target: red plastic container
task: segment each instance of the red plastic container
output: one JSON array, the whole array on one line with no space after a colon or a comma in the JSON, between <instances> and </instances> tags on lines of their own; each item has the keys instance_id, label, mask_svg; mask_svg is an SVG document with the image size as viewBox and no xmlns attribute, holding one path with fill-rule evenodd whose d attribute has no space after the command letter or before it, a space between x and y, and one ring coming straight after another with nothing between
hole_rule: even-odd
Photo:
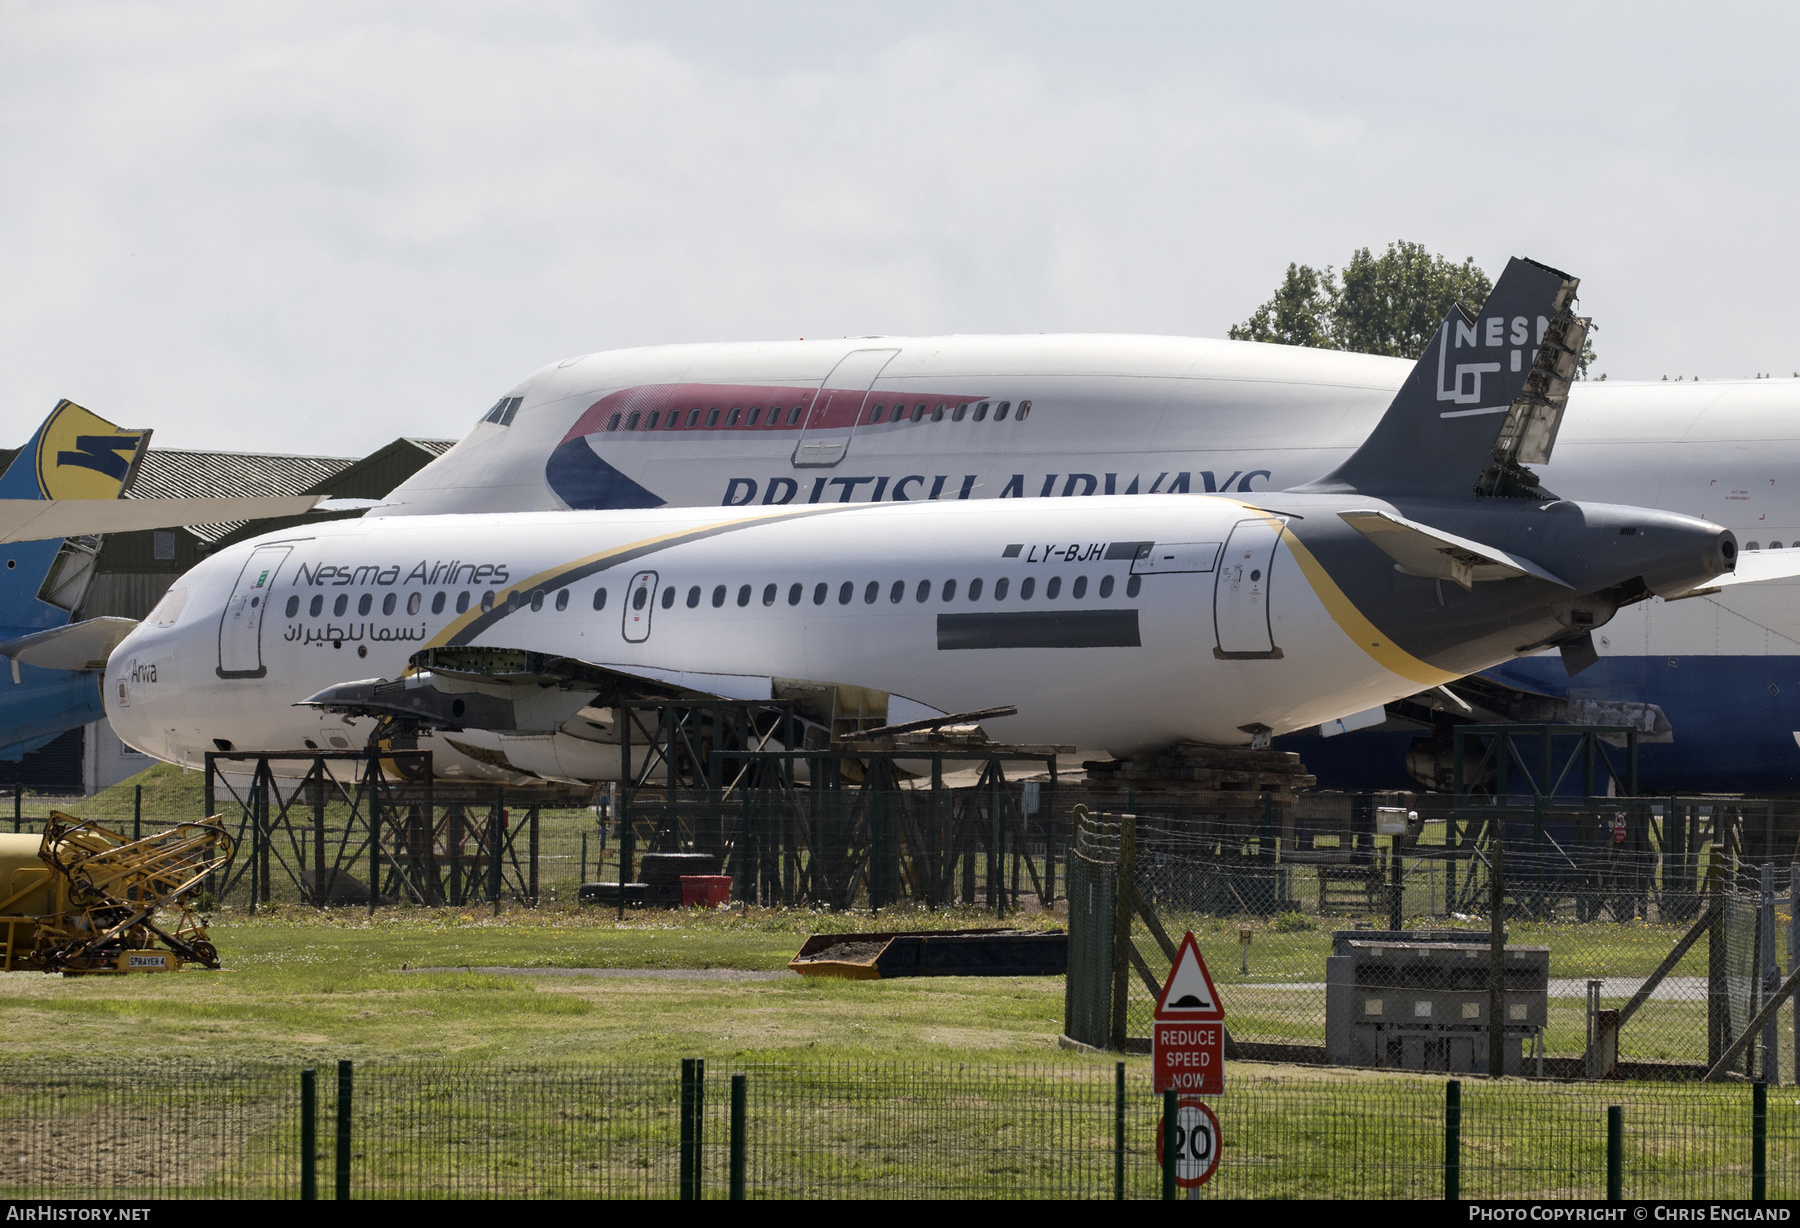
<instances>
[{"instance_id":1,"label":"red plastic container","mask_svg":"<svg viewBox=\"0 0 1800 1228\"><path fill-rule=\"evenodd\" d=\"M710 876L682 876L680 880L684 907L718 907L728 904L732 880L731 876Z\"/></svg>"}]
</instances>

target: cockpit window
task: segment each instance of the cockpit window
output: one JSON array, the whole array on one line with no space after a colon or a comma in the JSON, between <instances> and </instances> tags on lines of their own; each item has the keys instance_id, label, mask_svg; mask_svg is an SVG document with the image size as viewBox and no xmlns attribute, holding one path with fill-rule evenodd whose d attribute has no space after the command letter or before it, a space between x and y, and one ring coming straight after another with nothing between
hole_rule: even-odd
<instances>
[{"instance_id":1,"label":"cockpit window","mask_svg":"<svg viewBox=\"0 0 1800 1228\"><path fill-rule=\"evenodd\" d=\"M155 626L171 626L176 622L186 602L187 592L186 587L174 587L169 590L148 617L148 621Z\"/></svg>"},{"instance_id":2,"label":"cockpit window","mask_svg":"<svg viewBox=\"0 0 1800 1228\"><path fill-rule=\"evenodd\" d=\"M480 421L495 423L502 426L510 426L522 402L522 397L502 397Z\"/></svg>"}]
</instances>

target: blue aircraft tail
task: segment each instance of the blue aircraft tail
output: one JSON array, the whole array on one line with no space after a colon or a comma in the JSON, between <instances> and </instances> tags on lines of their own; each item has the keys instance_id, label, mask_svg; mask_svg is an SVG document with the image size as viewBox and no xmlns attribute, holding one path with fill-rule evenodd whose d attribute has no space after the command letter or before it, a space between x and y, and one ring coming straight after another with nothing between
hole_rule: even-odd
<instances>
[{"instance_id":1,"label":"blue aircraft tail","mask_svg":"<svg viewBox=\"0 0 1800 1228\"><path fill-rule=\"evenodd\" d=\"M151 431L122 429L68 400L62 400L0 475L0 499L110 499L120 497L129 489L148 446ZM99 545L97 538L0 543L0 652L27 636L65 626L84 600L94 572ZM97 675L93 670L52 668L27 664L14 657L0 665L0 759L14 760L61 734L104 716Z\"/></svg>"}]
</instances>

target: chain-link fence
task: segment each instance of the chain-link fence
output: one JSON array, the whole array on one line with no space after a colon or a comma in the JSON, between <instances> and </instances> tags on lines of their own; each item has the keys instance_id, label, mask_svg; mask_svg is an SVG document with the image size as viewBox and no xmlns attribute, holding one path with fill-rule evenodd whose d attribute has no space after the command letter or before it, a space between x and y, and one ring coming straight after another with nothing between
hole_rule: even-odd
<instances>
[{"instance_id":1,"label":"chain-link fence","mask_svg":"<svg viewBox=\"0 0 1800 1228\"><path fill-rule=\"evenodd\" d=\"M1795 966L1794 887L1787 869L1748 867L1713 847L1639 857L1628 874L1517 832L1519 848L1490 839L1454 852L1419 840L1421 822L1400 812L1389 848L1365 847L1366 861L1310 862L1283 846L1262 859L1165 815L1091 816L1078 822L1068 862L1070 941L1067 1035L1097 1048L1147 1045L1154 1003L1183 930L1193 930L1224 1002L1231 1047L1238 1055L1338 1065L1485 1073L1497 1051L1508 1073L1562 1077L1699 1077L1730 1056L1730 1069L1776 1081L1793 1076L1800 1040L1790 1005L1745 1036ZM1360 867L1355 898L1344 900L1334 890ZM1130 864L1129 891L1120 890L1119 865ZM1613 857L1610 838L1594 856Z\"/></svg>"},{"instance_id":2,"label":"chain-link fence","mask_svg":"<svg viewBox=\"0 0 1800 1228\"><path fill-rule=\"evenodd\" d=\"M0 1066L1 1196L15 1198L298 1198L309 1185L318 1198L532 1197L727 1197L737 1189L750 1198L1155 1198L1161 1188L1155 1141L1161 1105L1143 1073L1102 1061L1057 1067L738 1064L719 1060L661 1067L401 1065L319 1070L309 1101L300 1070L265 1065L152 1063L105 1074ZM1200 1196L1252 1198L1599 1198L1615 1170L1623 1197L1742 1199L1762 1184L1770 1197L1800 1197L1800 1101L1772 1095L1759 1122L1750 1086L1461 1083L1400 1075L1287 1080L1238 1066L1212 1105L1221 1126L1219 1168ZM1609 1149L1608 1113L1618 1105L1620 1127Z\"/></svg>"}]
</instances>

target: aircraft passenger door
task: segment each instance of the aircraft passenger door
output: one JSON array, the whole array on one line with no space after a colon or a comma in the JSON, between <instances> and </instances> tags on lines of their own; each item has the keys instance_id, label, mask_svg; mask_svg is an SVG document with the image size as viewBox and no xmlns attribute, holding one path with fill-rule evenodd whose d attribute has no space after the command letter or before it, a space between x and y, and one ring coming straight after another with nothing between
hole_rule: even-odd
<instances>
[{"instance_id":1,"label":"aircraft passenger door","mask_svg":"<svg viewBox=\"0 0 1800 1228\"><path fill-rule=\"evenodd\" d=\"M641 643L649 638L657 590L658 573L654 571L641 571L633 575L626 591L622 619L622 633L626 642Z\"/></svg>"},{"instance_id":2,"label":"aircraft passenger door","mask_svg":"<svg viewBox=\"0 0 1800 1228\"><path fill-rule=\"evenodd\" d=\"M1220 659L1279 659L1284 653L1273 643L1270 608L1270 580L1274 552L1280 540L1283 522L1273 517L1242 520L1233 528L1225 546L1215 582L1214 610L1217 645L1213 654Z\"/></svg>"},{"instance_id":3,"label":"aircraft passenger door","mask_svg":"<svg viewBox=\"0 0 1800 1228\"><path fill-rule=\"evenodd\" d=\"M219 635L219 662L216 673L221 677L258 678L266 675L260 652L260 634L276 579L293 547L283 545L260 547L254 551L240 574L222 617Z\"/></svg>"},{"instance_id":4,"label":"aircraft passenger door","mask_svg":"<svg viewBox=\"0 0 1800 1228\"><path fill-rule=\"evenodd\" d=\"M873 383L883 369L899 351L894 349L856 351L843 358L827 377L813 403L792 457L793 467L832 467L843 460L856 429L864 415L864 407Z\"/></svg>"}]
</instances>

